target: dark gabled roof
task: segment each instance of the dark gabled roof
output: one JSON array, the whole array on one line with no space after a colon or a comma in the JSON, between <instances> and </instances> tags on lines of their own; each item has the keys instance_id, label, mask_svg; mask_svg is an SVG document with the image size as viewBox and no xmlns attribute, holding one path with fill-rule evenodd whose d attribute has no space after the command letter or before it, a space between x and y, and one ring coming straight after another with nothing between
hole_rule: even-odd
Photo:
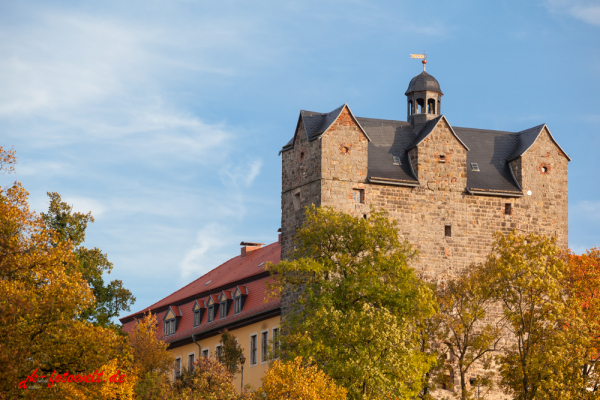
<instances>
[{"instance_id":1,"label":"dark gabled roof","mask_svg":"<svg viewBox=\"0 0 600 400\"><path fill-rule=\"evenodd\" d=\"M514 178L511 172L508 161L508 157L514 150L518 141L518 136L510 132L454 127L456 134L466 143L469 148L467 155L467 189L474 191L487 192L492 191L501 193L506 192L520 194L521 190ZM474 171L471 167L471 163L477 163L479 171Z\"/></svg>"},{"instance_id":2,"label":"dark gabled roof","mask_svg":"<svg viewBox=\"0 0 600 400\"><path fill-rule=\"evenodd\" d=\"M411 170L408 155L407 148L411 143L414 137L412 127L408 122L365 118L356 118L371 139L368 150L368 175L370 179L380 178L411 182L417 184L418 182ZM394 165L393 160L393 156L400 157L401 165Z\"/></svg>"},{"instance_id":3,"label":"dark gabled roof","mask_svg":"<svg viewBox=\"0 0 600 400\"><path fill-rule=\"evenodd\" d=\"M301 115L308 140L312 140L323 134L337 119L347 104L343 104L343 105L328 113L320 113L302 110Z\"/></svg>"},{"instance_id":4,"label":"dark gabled roof","mask_svg":"<svg viewBox=\"0 0 600 400\"><path fill-rule=\"evenodd\" d=\"M440 122L443 118L450 128L451 132L455 137L463 146L468 152L469 147L461 140L447 120L443 114L437 117L427 122L427 123L416 136L412 144L408 149L409 150L416 147L428 137L433 131L439 122Z\"/></svg>"},{"instance_id":5,"label":"dark gabled roof","mask_svg":"<svg viewBox=\"0 0 600 400\"><path fill-rule=\"evenodd\" d=\"M371 182L405 186L415 186L419 183L409 161L408 151L417 146L430 135L442 119L448 124L452 133L467 151L467 190L472 193L512 196L522 196L522 192L510 168L509 162L521 156L530 148L546 126L545 124L518 132L497 131L457 127L452 127L443 114L429 121L416 135L409 122L356 117L357 122L369 139L367 179ZM337 118L345 105L327 114L303 111L300 113L307 127L307 134L316 137L324 132ZM554 139L548 130L551 138L568 160L571 160ZM471 163L477 163L479 171L472 170ZM293 139L282 150L286 150L293 145ZM394 162L393 157L399 157L400 165Z\"/></svg>"},{"instance_id":6,"label":"dark gabled roof","mask_svg":"<svg viewBox=\"0 0 600 400\"><path fill-rule=\"evenodd\" d=\"M541 124L541 125L518 132L516 135L518 138L517 144L512 154L508 158L509 161L516 159L523 155L534 143L542 132L545 127L547 129L551 139L566 157L570 161L571 161L570 157L564 151L556 141L545 124Z\"/></svg>"},{"instance_id":7,"label":"dark gabled roof","mask_svg":"<svg viewBox=\"0 0 600 400\"><path fill-rule=\"evenodd\" d=\"M437 92L443 95L439 83L433 76L429 74L424 70L422 73L412 78L405 93L406 96L412 92L423 91L432 91Z\"/></svg>"},{"instance_id":8,"label":"dark gabled roof","mask_svg":"<svg viewBox=\"0 0 600 400\"><path fill-rule=\"evenodd\" d=\"M309 141L313 140L319 137L331 127L341 114L345 107L347 107L350 114L356 121L358 125L369 141L371 140L365 129L361 125L357 118L355 118L347 104L343 104L343 105L328 113L321 113L303 110L300 113L300 119L303 123L306 134ZM280 154L284 151L291 149L294 144L295 135L286 145L285 144L279 153Z\"/></svg>"}]
</instances>

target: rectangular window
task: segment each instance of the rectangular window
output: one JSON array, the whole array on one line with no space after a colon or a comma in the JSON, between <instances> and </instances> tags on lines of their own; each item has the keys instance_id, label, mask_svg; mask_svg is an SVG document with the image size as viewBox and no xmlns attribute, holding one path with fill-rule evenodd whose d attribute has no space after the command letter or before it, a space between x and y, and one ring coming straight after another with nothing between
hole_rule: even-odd
<instances>
[{"instance_id":1,"label":"rectangular window","mask_svg":"<svg viewBox=\"0 0 600 400\"><path fill-rule=\"evenodd\" d=\"M175 360L175 367L174 369L175 379L179 378L179 377L181 374L181 359L180 357L176 359Z\"/></svg>"},{"instance_id":2,"label":"rectangular window","mask_svg":"<svg viewBox=\"0 0 600 400\"><path fill-rule=\"evenodd\" d=\"M235 298L234 303L234 313L237 314L241 312L241 300L242 300L241 296L239 296Z\"/></svg>"},{"instance_id":3,"label":"rectangular window","mask_svg":"<svg viewBox=\"0 0 600 400\"><path fill-rule=\"evenodd\" d=\"M171 320L171 334L174 334L176 330L176 320Z\"/></svg>"},{"instance_id":4,"label":"rectangular window","mask_svg":"<svg viewBox=\"0 0 600 400\"><path fill-rule=\"evenodd\" d=\"M188 357L188 369L190 372L194 370L195 354L189 354Z\"/></svg>"},{"instance_id":5,"label":"rectangular window","mask_svg":"<svg viewBox=\"0 0 600 400\"><path fill-rule=\"evenodd\" d=\"M221 357L222 353L222 349L221 345L217 345L216 347L215 345L215 354L216 360L220 362Z\"/></svg>"},{"instance_id":6,"label":"rectangular window","mask_svg":"<svg viewBox=\"0 0 600 400\"><path fill-rule=\"evenodd\" d=\"M445 163L446 161L446 156L444 155L439 155L439 160L438 158L439 163Z\"/></svg>"},{"instance_id":7,"label":"rectangular window","mask_svg":"<svg viewBox=\"0 0 600 400\"><path fill-rule=\"evenodd\" d=\"M505 206L505 215L511 215L512 213L512 204L510 203L506 203Z\"/></svg>"},{"instance_id":8,"label":"rectangular window","mask_svg":"<svg viewBox=\"0 0 600 400\"><path fill-rule=\"evenodd\" d=\"M202 352L202 357L207 358L209 357L209 349L204 349Z\"/></svg>"},{"instance_id":9,"label":"rectangular window","mask_svg":"<svg viewBox=\"0 0 600 400\"><path fill-rule=\"evenodd\" d=\"M227 315L227 302L224 302L220 303L220 318L225 318Z\"/></svg>"},{"instance_id":10,"label":"rectangular window","mask_svg":"<svg viewBox=\"0 0 600 400\"><path fill-rule=\"evenodd\" d=\"M451 227L450 225L446 225L445 228L445 236L447 237L451 237L452 235L451 231Z\"/></svg>"},{"instance_id":11,"label":"rectangular window","mask_svg":"<svg viewBox=\"0 0 600 400\"><path fill-rule=\"evenodd\" d=\"M194 311L194 325L195 327L199 325L200 323L200 311L198 310L199 311Z\"/></svg>"},{"instance_id":12,"label":"rectangular window","mask_svg":"<svg viewBox=\"0 0 600 400\"><path fill-rule=\"evenodd\" d=\"M256 365L257 363L257 335L252 335L250 339L250 365Z\"/></svg>"},{"instance_id":13,"label":"rectangular window","mask_svg":"<svg viewBox=\"0 0 600 400\"><path fill-rule=\"evenodd\" d=\"M279 340L279 328L273 328L272 336L273 344L273 354L274 358L278 358L279 349L280 345Z\"/></svg>"},{"instance_id":14,"label":"rectangular window","mask_svg":"<svg viewBox=\"0 0 600 400\"><path fill-rule=\"evenodd\" d=\"M208 311L207 322L212 322L214 318L214 306L212 305L208 307Z\"/></svg>"},{"instance_id":15,"label":"rectangular window","mask_svg":"<svg viewBox=\"0 0 600 400\"><path fill-rule=\"evenodd\" d=\"M265 331L261 333L261 362L267 362L268 360L268 331Z\"/></svg>"},{"instance_id":16,"label":"rectangular window","mask_svg":"<svg viewBox=\"0 0 600 400\"><path fill-rule=\"evenodd\" d=\"M353 199L354 203L364 203L364 189L353 189Z\"/></svg>"}]
</instances>

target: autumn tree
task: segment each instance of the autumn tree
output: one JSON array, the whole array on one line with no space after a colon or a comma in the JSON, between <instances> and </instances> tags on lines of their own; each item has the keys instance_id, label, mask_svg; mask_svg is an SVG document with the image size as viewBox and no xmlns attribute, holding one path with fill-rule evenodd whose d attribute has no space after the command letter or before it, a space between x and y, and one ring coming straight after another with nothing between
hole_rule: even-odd
<instances>
[{"instance_id":1,"label":"autumn tree","mask_svg":"<svg viewBox=\"0 0 600 400\"><path fill-rule=\"evenodd\" d=\"M129 340L132 350L135 370L140 378L135 387L135 392L138 397L145 400L157 400L168 399L172 394L171 383L167 375L174 369L174 361L173 357L167 350L168 344L161 340L157 334L157 322L156 315L148 312L139 320L129 333Z\"/></svg>"},{"instance_id":2,"label":"autumn tree","mask_svg":"<svg viewBox=\"0 0 600 400\"><path fill-rule=\"evenodd\" d=\"M282 354L285 361L314 356L317 365L340 385L347 388L349 398L385 398L389 396L403 398L417 395L421 388L425 373L435 362L435 356L422 353L419 348L416 326L417 321L434 313L434 296L432 290L417 277L409 264L415 254L410 245L399 240L397 226L384 211L372 211L368 219L359 218L327 208L313 207L306 210L306 220L295 236L295 250L290 259L268 267L273 275L272 294L279 294L284 288L301 293L296 311L287 316L282 323Z\"/></svg>"},{"instance_id":3,"label":"autumn tree","mask_svg":"<svg viewBox=\"0 0 600 400\"><path fill-rule=\"evenodd\" d=\"M234 335L226 329L221 331L220 342L220 351L219 360L227 369L232 376L239 372L240 358L243 354L243 349L239 345Z\"/></svg>"},{"instance_id":4,"label":"autumn tree","mask_svg":"<svg viewBox=\"0 0 600 400\"><path fill-rule=\"evenodd\" d=\"M104 280L104 274L110 274L113 265L99 248L88 249L81 244L85 241L85 235L88 224L95 221L90 211L86 214L78 212L73 212L72 206L63 201L58 193L52 192L48 194L50 201L48 212L41 214L47 226L57 232L55 245L61 242L72 242L75 263L71 264L71 270L76 271L82 275L92 290L96 301L79 315L80 319L89 321L102 326L108 326L112 324L111 319L118 316L121 311L128 311L135 300L135 298L128 289L124 288L121 280L113 280L107 284Z\"/></svg>"},{"instance_id":5,"label":"autumn tree","mask_svg":"<svg viewBox=\"0 0 600 400\"><path fill-rule=\"evenodd\" d=\"M548 398L566 398L564 380L560 377L569 359L569 349L565 335L564 317L567 298L563 283L567 273L566 263L560 257L560 251L556 245L556 239L537 235L533 233L524 236L513 232L506 235L496 234L492 252L486 262L487 280L493 283L493 289L502 307L507 329L514 340L497 359L500 365L501 386L516 399L525 400Z\"/></svg>"},{"instance_id":6,"label":"autumn tree","mask_svg":"<svg viewBox=\"0 0 600 400\"><path fill-rule=\"evenodd\" d=\"M595 247L578 256L571 252L566 252L564 258L568 266L568 271L566 275L565 285L568 297L566 303L565 321L560 333L566 339L562 342L568 349L568 357L563 360L562 373L556 377L562 378L562 385L572 398L585 399L600 399L600 356L600 249Z\"/></svg>"},{"instance_id":7,"label":"autumn tree","mask_svg":"<svg viewBox=\"0 0 600 400\"><path fill-rule=\"evenodd\" d=\"M275 360L262 379L262 387L255 392L253 398L258 400L263 399L313 400L342 400L346 399L346 389L336 384L335 381L328 376L315 365L308 362L303 362L302 357L296 357L294 360L286 362Z\"/></svg>"},{"instance_id":8,"label":"autumn tree","mask_svg":"<svg viewBox=\"0 0 600 400\"><path fill-rule=\"evenodd\" d=\"M175 391L173 399L180 400L240 400L249 398L249 394L245 391L240 394L236 391L233 381L232 375L228 372L226 367L216 360L210 358L200 357L194 364L194 368L189 371L185 371L175 384Z\"/></svg>"},{"instance_id":9,"label":"autumn tree","mask_svg":"<svg viewBox=\"0 0 600 400\"><path fill-rule=\"evenodd\" d=\"M437 291L437 300L439 308L439 317L442 329L439 339L445 346L450 360L455 360L452 364L456 366L460 381L460 399L465 400L471 398L471 391L467 385L469 381L468 373L476 362L489 371L496 351L500 349L500 344L502 337L502 319L492 322L486 321L490 313L490 309L496 304L493 288L487 283L484 271L480 266L471 266L456 279L440 284ZM478 386L491 386L492 371L479 378Z\"/></svg>"},{"instance_id":10,"label":"autumn tree","mask_svg":"<svg viewBox=\"0 0 600 400\"><path fill-rule=\"evenodd\" d=\"M0 382L0 398L11 399L19 397L40 399L60 397L58 384L50 390L20 390L17 385L37 368L39 375L50 376L54 370L73 374L94 371L114 361L123 370L129 368L130 357L125 339L114 330L96 326L79 318L84 311L94 304L94 296L82 274L75 269L76 262L72 243L59 241L57 232L49 227L41 216L30 210L27 198L27 192L18 182L7 188L0 188L0 367L4 377ZM3 168L8 169L14 165L14 157L0 149L0 163L4 163Z\"/></svg>"}]
</instances>

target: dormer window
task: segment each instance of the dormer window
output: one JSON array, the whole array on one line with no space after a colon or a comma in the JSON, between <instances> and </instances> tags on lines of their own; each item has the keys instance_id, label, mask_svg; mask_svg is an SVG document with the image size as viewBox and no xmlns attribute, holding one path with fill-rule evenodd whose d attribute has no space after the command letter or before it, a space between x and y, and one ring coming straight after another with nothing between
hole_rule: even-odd
<instances>
[{"instance_id":1,"label":"dormer window","mask_svg":"<svg viewBox=\"0 0 600 400\"><path fill-rule=\"evenodd\" d=\"M234 298L234 314L238 314L242 311L245 300L247 296L247 287L245 286L240 287L238 286L235 291L233 296Z\"/></svg>"},{"instance_id":2,"label":"dormer window","mask_svg":"<svg viewBox=\"0 0 600 400\"><path fill-rule=\"evenodd\" d=\"M223 291L219 297L220 311L220 318L222 319L227 317L229 310L230 305L232 301L231 296L231 292L227 292Z\"/></svg>"},{"instance_id":3,"label":"dormer window","mask_svg":"<svg viewBox=\"0 0 600 400\"><path fill-rule=\"evenodd\" d=\"M214 321L214 318L217 310L219 306L219 304L214 302L213 296L210 296L209 299L207 306L208 313L207 314L207 322L211 322Z\"/></svg>"},{"instance_id":4,"label":"dormer window","mask_svg":"<svg viewBox=\"0 0 600 400\"><path fill-rule=\"evenodd\" d=\"M194 304L192 311L193 311L193 326L196 327L200 325L203 316L203 312L205 308L205 307L201 306L199 302L197 300Z\"/></svg>"},{"instance_id":5,"label":"dormer window","mask_svg":"<svg viewBox=\"0 0 600 400\"><path fill-rule=\"evenodd\" d=\"M176 332L177 326L177 320L179 319L180 315L179 309L176 307L170 307L164 317L164 336L168 336L172 335Z\"/></svg>"}]
</instances>

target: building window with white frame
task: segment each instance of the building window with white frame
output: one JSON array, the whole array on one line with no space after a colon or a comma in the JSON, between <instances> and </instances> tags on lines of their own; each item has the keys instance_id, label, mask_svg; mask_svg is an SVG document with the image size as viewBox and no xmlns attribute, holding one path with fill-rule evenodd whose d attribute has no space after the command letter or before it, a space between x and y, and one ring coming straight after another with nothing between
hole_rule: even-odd
<instances>
[{"instance_id":1,"label":"building window with white frame","mask_svg":"<svg viewBox=\"0 0 600 400\"><path fill-rule=\"evenodd\" d=\"M250 365L252 366L257 364L257 335L255 334L250 336Z\"/></svg>"},{"instance_id":2,"label":"building window with white frame","mask_svg":"<svg viewBox=\"0 0 600 400\"><path fill-rule=\"evenodd\" d=\"M209 349L204 349L202 352L202 357L207 358L209 357Z\"/></svg>"},{"instance_id":3,"label":"building window with white frame","mask_svg":"<svg viewBox=\"0 0 600 400\"><path fill-rule=\"evenodd\" d=\"M175 363L174 372L175 380L179 378L181 374L181 357L179 357L175 359Z\"/></svg>"},{"instance_id":4,"label":"building window with white frame","mask_svg":"<svg viewBox=\"0 0 600 400\"><path fill-rule=\"evenodd\" d=\"M222 350L222 346L220 345L216 345L215 348L215 357L217 361L221 362Z\"/></svg>"},{"instance_id":5,"label":"building window with white frame","mask_svg":"<svg viewBox=\"0 0 600 400\"><path fill-rule=\"evenodd\" d=\"M266 331L261 332L261 363L264 363L268 361L268 330Z\"/></svg>"},{"instance_id":6,"label":"building window with white frame","mask_svg":"<svg viewBox=\"0 0 600 400\"><path fill-rule=\"evenodd\" d=\"M194 370L195 354L196 353L192 353L188 355L188 371L192 372Z\"/></svg>"}]
</instances>

